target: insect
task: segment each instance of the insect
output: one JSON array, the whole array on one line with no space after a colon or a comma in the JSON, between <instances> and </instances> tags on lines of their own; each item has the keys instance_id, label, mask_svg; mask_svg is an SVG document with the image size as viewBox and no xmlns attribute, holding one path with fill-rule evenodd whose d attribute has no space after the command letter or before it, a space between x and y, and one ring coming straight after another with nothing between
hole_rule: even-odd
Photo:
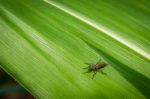
<instances>
[{"instance_id":1,"label":"insect","mask_svg":"<svg viewBox=\"0 0 150 99\"><path fill-rule=\"evenodd\" d=\"M88 69L89 70L83 73L91 73L91 72L94 72L93 76L92 76L92 79L94 79L94 77L97 74L97 72L101 72L102 74L107 74L103 72L101 69L108 65L107 63L101 61L101 59L95 64L84 63L90 66L86 67L82 69ZM101 71L100 71L101 70Z\"/></svg>"}]
</instances>

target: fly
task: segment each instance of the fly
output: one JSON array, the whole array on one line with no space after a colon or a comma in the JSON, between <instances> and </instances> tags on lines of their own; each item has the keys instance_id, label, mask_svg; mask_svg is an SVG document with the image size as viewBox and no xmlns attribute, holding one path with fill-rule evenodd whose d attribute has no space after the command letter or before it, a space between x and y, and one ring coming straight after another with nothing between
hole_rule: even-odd
<instances>
[{"instance_id":1,"label":"fly","mask_svg":"<svg viewBox=\"0 0 150 99\"><path fill-rule=\"evenodd\" d=\"M90 66L86 67L82 69L88 69L89 70L83 73L91 73L91 72L94 72L93 76L92 76L92 79L94 79L94 77L97 74L97 72L101 72L102 74L107 74L103 72L101 69L108 65L107 63L103 62L100 60L95 64L84 63ZM101 70L101 71L100 71Z\"/></svg>"}]
</instances>

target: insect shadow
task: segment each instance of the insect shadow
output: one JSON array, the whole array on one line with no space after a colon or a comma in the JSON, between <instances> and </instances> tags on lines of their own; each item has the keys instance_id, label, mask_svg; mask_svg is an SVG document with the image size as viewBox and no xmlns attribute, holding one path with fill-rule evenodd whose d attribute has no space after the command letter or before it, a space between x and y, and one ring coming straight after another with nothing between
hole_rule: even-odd
<instances>
[{"instance_id":1,"label":"insect shadow","mask_svg":"<svg viewBox=\"0 0 150 99\"><path fill-rule=\"evenodd\" d=\"M87 69L89 70L83 73L89 73L93 72L94 73L92 77L93 80L94 78L97 73L97 72L101 72L101 73L106 75L107 74L103 72L102 69L103 68L108 65L108 64L102 61L101 62L101 58L96 64L84 63L90 66L84 68L82 69Z\"/></svg>"}]
</instances>

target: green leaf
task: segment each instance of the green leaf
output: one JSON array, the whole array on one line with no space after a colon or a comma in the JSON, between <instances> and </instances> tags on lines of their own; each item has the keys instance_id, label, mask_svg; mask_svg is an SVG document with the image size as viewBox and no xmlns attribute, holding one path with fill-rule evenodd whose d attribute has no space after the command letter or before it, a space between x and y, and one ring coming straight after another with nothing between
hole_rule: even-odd
<instances>
[{"instance_id":1,"label":"green leaf","mask_svg":"<svg viewBox=\"0 0 150 99\"><path fill-rule=\"evenodd\" d=\"M104 0L58 0L44 0L46 1L38 0L35 1L31 0L8 0L0 0L0 63L1 67L37 98L42 99L106 99L110 98L115 99L120 99L124 98L131 99L143 99L150 98L150 57L150 34L149 36L150 28L150 19L149 21L150 13L150 5L148 0L138 0L140 1L132 0L128 1L110 0L102 1ZM92 81L92 78L93 73L83 74L87 70L81 69L87 66L85 63L95 63L100 59L109 64L102 70L108 75L104 75L99 72Z\"/></svg>"}]
</instances>

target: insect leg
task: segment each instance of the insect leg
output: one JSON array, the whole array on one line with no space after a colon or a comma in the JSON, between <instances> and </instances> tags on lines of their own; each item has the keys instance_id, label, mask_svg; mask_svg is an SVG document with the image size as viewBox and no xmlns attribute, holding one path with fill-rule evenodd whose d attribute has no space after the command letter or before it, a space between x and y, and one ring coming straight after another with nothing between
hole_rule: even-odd
<instances>
[{"instance_id":1,"label":"insect leg","mask_svg":"<svg viewBox=\"0 0 150 99\"><path fill-rule=\"evenodd\" d=\"M83 69L88 69L89 67L90 66L82 68Z\"/></svg>"},{"instance_id":2,"label":"insect leg","mask_svg":"<svg viewBox=\"0 0 150 99\"><path fill-rule=\"evenodd\" d=\"M89 71L83 72L84 73L90 73L92 71L87 70Z\"/></svg>"},{"instance_id":3,"label":"insect leg","mask_svg":"<svg viewBox=\"0 0 150 99\"><path fill-rule=\"evenodd\" d=\"M102 61L101 60L100 58L98 62Z\"/></svg>"},{"instance_id":4,"label":"insect leg","mask_svg":"<svg viewBox=\"0 0 150 99\"><path fill-rule=\"evenodd\" d=\"M92 65L89 63L84 63L84 64L88 65Z\"/></svg>"},{"instance_id":5,"label":"insect leg","mask_svg":"<svg viewBox=\"0 0 150 99\"><path fill-rule=\"evenodd\" d=\"M97 64L101 62L101 59L99 59L97 63Z\"/></svg>"},{"instance_id":6,"label":"insect leg","mask_svg":"<svg viewBox=\"0 0 150 99\"><path fill-rule=\"evenodd\" d=\"M105 75L108 75L106 73L101 70L101 73Z\"/></svg>"},{"instance_id":7,"label":"insect leg","mask_svg":"<svg viewBox=\"0 0 150 99\"><path fill-rule=\"evenodd\" d=\"M97 71L94 71L94 75L93 73L92 79L94 79L95 74L96 76Z\"/></svg>"}]
</instances>

